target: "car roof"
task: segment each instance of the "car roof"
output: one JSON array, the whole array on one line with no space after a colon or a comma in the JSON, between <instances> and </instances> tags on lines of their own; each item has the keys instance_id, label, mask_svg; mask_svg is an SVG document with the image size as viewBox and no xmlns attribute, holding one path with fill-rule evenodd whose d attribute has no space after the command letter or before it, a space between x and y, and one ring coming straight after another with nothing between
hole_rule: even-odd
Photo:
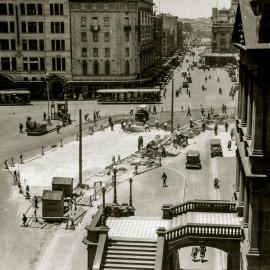
<instances>
[{"instance_id":1,"label":"car roof","mask_svg":"<svg viewBox=\"0 0 270 270\"><path fill-rule=\"evenodd\" d=\"M198 150L188 150L187 152L187 156L200 156L200 154Z\"/></svg>"},{"instance_id":2,"label":"car roof","mask_svg":"<svg viewBox=\"0 0 270 270\"><path fill-rule=\"evenodd\" d=\"M214 138L216 139L210 139L210 144L221 144L221 140L218 138Z\"/></svg>"}]
</instances>

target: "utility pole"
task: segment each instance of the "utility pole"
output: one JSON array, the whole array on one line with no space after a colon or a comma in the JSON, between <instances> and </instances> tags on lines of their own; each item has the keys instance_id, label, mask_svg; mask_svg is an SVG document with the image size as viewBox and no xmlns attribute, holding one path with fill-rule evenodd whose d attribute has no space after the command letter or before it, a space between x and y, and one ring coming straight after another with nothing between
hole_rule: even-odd
<instances>
[{"instance_id":1,"label":"utility pole","mask_svg":"<svg viewBox=\"0 0 270 270\"><path fill-rule=\"evenodd\" d=\"M174 129L173 125L174 113L174 78L172 78L172 91L171 96L172 94L171 99L171 133L172 133Z\"/></svg>"},{"instance_id":2,"label":"utility pole","mask_svg":"<svg viewBox=\"0 0 270 270\"><path fill-rule=\"evenodd\" d=\"M79 109L79 187L83 186L82 185L82 120L81 109Z\"/></svg>"}]
</instances>

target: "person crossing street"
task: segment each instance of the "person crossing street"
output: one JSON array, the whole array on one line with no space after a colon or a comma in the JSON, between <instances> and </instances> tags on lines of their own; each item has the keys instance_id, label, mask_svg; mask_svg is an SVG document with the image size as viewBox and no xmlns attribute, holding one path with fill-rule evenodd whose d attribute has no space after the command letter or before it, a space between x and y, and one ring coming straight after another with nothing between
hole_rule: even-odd
<instances>
[{"instance_id":1,"label":"person crossing street","mask_svg":"<svg viewBox=\"0 0 270 270\"><path fill-rule=\"evenodd\" d=\"M162 174L161 180L162 178L163 182L163 187L167 187L167 176L165 172Z\"/></svg>"}]
</instances>

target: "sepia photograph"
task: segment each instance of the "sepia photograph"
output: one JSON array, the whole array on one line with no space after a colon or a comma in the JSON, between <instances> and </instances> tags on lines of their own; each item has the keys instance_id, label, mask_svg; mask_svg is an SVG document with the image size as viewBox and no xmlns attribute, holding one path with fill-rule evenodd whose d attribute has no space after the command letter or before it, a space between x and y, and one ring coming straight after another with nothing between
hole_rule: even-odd
<instances>
[{"instance_id":1,"label":"sepia photograph","mask_svg":"<svg viewBox=\"0 0 270 270\"><path fill-rule=\"evenodd\" d=\"M0 270L270 270L270 0L0 0L0 164Z\"/></svg>"}]
</instances>

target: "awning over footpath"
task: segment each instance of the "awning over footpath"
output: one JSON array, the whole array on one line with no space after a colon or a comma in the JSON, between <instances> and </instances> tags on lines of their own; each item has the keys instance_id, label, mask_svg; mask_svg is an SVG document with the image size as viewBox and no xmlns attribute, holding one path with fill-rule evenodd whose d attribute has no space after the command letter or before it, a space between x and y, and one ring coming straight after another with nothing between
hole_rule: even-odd
<instances>
[{"instance_id":1,"label":"awning over footpath","mask_svg":"<svg viewBox=\"0 0 270 270\"><path fill-rule=\"evenodd\" d=\"M6 94L15 94L13 95L22 94L30 94L30 91L26 90L18 90L20 89L16 90L12 90L14 89L8 90L9 89L5 90L0 90L0 95L3 94L1 95Z\"/></svg>"}]
</instances>

